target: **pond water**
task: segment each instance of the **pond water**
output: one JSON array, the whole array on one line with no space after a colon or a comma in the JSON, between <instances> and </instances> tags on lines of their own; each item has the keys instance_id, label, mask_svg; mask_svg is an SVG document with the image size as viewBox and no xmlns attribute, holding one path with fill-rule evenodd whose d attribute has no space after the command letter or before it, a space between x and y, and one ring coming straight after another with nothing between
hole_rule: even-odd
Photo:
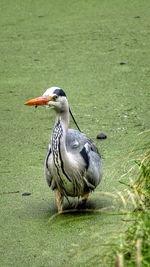
<instances>
[{"instance_id":1,"label":"pond water","mask_svg":"<svg viewBox=\"0 0 150 267\"><path fill-rule=\"evenodd\" d=\"M0 154L1 162L1 188L0 192L1 206L1 266L5 267L12 266L46 267L51 266L109 266L105 256L108 252L108 245L112 242L119 242L120 237L128 225L123 219L122 207L116 196L124 190L124 186L119 182L132 165L138 153L139 144L143 141L143 137L140 133L149 129L149 109L148 102L150 81L149 74L150 59L149 32L150 18L149 14L150 2L137 0L132 3L128 0L123 3L119 0L111 1L52 1L7 1L1 0L0 28L1 40L0 44L1 56L0 66L1 72L0 90L1 100L1 149ZM69 207L66 201L65 207L67 212L61 215L57 214L53 193L48 189L43 172L43 163L54 122L54 114L43 108L34 109L25 107L23 103L28 99L38 96L51 86L58 86L64 88L76 119L82 131L94 140L101 152L104 164L104 173L103 180L95 192L91 194L86 210L68 211ZM107 134L107 139L102 141L96 139L97 134L102 133ZM70 127L75 127L72 121Z\"/></svg>"}]
</instances>

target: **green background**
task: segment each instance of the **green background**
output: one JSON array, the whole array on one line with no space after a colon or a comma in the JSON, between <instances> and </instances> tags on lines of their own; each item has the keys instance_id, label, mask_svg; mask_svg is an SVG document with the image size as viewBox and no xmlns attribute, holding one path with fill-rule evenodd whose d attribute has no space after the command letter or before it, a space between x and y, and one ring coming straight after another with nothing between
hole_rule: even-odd
<instances>
[{"instance_id":1,"label":"green background","mask_svg":"<svg viewBox=\"0 0 150 267\"><path fill-rule=\"evenodd\" d=\"M118 182L132 164L135 155L132 151L142 142L142 135L138 134L149 129L149 115L150 59L150 2L146 0L121 0L75 0L48 0L29 0L25 1L13 0L0 0L0 136L1 140L0 157L0 203L1 207L0 224L0 240L1 244L0 267L14 266L18 267L83 266L110 266L105 260L107 244L117 234L123 232L127 225L118 211L120 204L112 202L118 191L125 188ZM56 209L53 193L49 189L44 178L43 165L54 122L54 113L42 108L29 108L23 105L26 100L41 95L50 86L58 86L64 88L74 115L83 132L94 140L101 152L104 163L104 175L102 183L91 196L88 203L88 211L71 212L55 217ZM106 141L96 141L96 135L103 131L108 137ZM30 192L31 196L21 196L25 192ZM72 122L70 127L75 127Z\"/></svg>"}]
</instances>

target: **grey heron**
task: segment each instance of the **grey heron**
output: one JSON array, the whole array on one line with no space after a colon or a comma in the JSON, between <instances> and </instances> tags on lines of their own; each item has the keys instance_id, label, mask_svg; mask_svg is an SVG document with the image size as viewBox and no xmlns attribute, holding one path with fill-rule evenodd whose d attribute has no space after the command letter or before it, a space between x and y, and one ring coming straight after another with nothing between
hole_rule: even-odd
<instances>
[{"instance_id":1,"label":"grey heron","mask_svg":"<svg viewBox=\"0 0 150 267\"><path fill-rule=\"evenodd\" d=\"M51 87L41 96L30 100L24 103L25 105L32 106L46 105L54 109L56 113L56 120L54 128L52 133L51 140L51 144L49 144L49 148L46 157L44 166L46 178L48 184L55 193L55 198L57 207L59 212L63 212L63 205L64 197L77 197L82 199L82 203L86 204L89 194L92 191L97 187L101 180L103 172L102 161L100 154L96 146L91 139L88 138L85 134L81 132L77 123L70 109L67 97L63 89L56 87ZM70 114L73 119L78 129L69 129Z\"/></svg>"}]
</instances>

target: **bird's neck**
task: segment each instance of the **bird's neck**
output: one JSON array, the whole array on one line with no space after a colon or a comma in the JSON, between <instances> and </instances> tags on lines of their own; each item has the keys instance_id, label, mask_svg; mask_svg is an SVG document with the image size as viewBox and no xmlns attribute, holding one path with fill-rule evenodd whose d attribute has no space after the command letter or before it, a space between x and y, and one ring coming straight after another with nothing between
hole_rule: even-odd
<instances>
[{"instance_id":1,"label":"bird's neck","mask_svg":"<svg viewBox=\"0 0 150 267\"><path fill-rule=\"evenodd\" d=\"M55 169L55 174L54 178L57 185L59 191L64 195L67 197L68 193L70 195L74 195L76 184L74 180L73 181L72 171L75 168L72 168L74 162L70 161L70 155L67 151L66 146L66 136L68 131L69 121L69 114L66 114L62 116L62 113L57 119L54 130L53 129L52 140L52 145L53 161Z\"/></svg>"},{"instance_id":2,"label":"bird's neck","mask_svg":"<svg viewBox=\"0 0 150 267\"><path fill-rule=\"evenodd\" d=\"M64 157L62 158L67 158L66 141L66 136L68 131L69 121L69 112L65 112L67 113L61 113L61 114L57 116L55 125L52 136L52 147L53 155L55 158L59 158L61 160L62 155Z\"/></svg>"},{"instance_id":3,"label":"bird's neck","mask_svg":"<svg viewBox=\"0 0 150 267\"><path fill-rule=\"evenodd\" d=\"M67 110L67 111L62 113L57 116L56 121L56 126L58 121L59 123L60 121L61 127L62 125L64 135L66 135L68 130L69 124L69 110Z\"/></svg>"}]
</instances>

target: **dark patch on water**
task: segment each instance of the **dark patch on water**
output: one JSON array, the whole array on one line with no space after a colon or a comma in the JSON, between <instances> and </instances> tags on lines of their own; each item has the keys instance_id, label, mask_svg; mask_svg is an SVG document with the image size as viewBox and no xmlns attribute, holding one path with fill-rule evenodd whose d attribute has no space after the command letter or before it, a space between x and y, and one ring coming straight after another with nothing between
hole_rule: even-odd
<instances>
[{"instance_id":1,"label":"dark patch on water","mask_svg":"<svg viewBox=\"0 0 150 267\"><path fill-rule=\"evenodd\" d=\"M119 63L121 64L119 65L126 65L128 63L124 61L123 61Z\"/></svg>"},{"instance_id":2,"label":"dark patch on water","mask_svg":"<svg viewBox=\"0 0 150 267\"><path fill-rule=\"evenodd\" d=\"M46 16L44 15L38 15L38 18L42 18Z\"/></svg>"},{"instance_id":3,"label":"dark patch on water","mask_svg":"<svg viewBox=\"0 0 150 267\"><path fill-rule=\"evenodd\" d=\"M22 193L22 196L30 196L32 194L29 192L26 192Z\"/></svg>"},{"instance_id":4,"label":"dark patch on water","mask_svg":"<svg viewBox=\"0 0 150 267\"><path fill-rule=\"evenodd\" d=\"M99 133L96 138L102 140L103 140L107 139L107 135L103 133Z\"/></svg>"}]
</instances>

